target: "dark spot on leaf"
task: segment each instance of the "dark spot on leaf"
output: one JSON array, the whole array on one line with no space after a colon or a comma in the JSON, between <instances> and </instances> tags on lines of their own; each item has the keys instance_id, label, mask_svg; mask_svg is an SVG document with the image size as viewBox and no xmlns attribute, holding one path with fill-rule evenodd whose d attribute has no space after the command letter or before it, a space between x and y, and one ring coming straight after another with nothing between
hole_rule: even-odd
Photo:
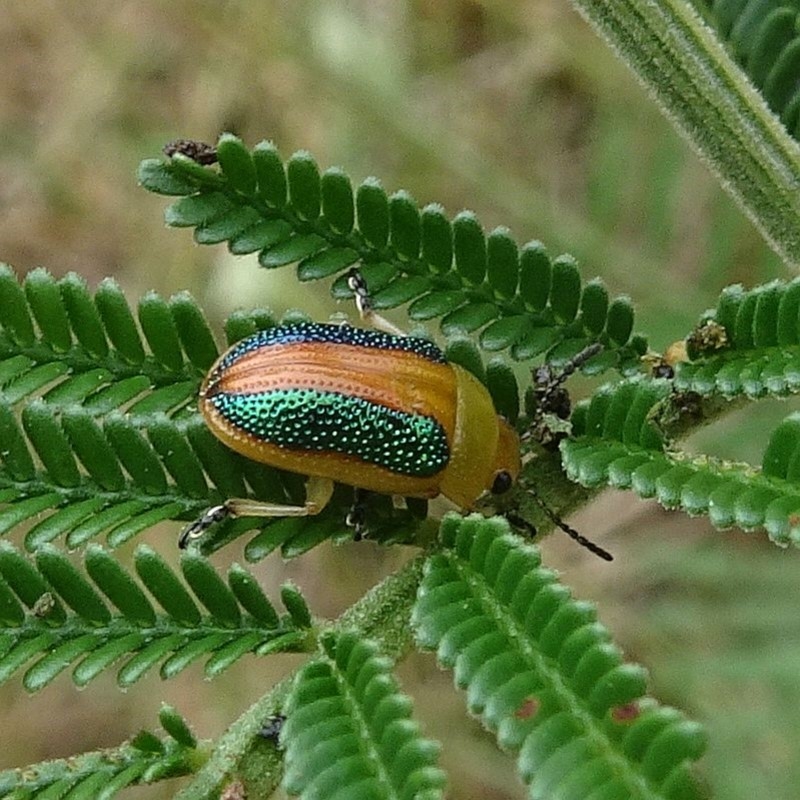
<instances>
[{"instance_id":1,"label":"dark spot on leaf","mask_svg":"<svg viewBox=\"0 0 800 800\"><path fill-rule=\"evenodd\" d=\"M611 708L611 716L613 721L620 723L632 722L633 720L637 719L640 714L640 709L636 701Z\"/></svg>"},{"instance_id":2,"label":"dark spot on leaf","mask_svg":"<svg viewBox=\"0 0 800 800\"><path fill-rule=\"evenodd\" d=\"M514 712L515 717L522 720L530 719L537 714L540 707L540 703L538 697L530 696L524 699L518 708Z\"/></svg>"},{"instance_id":3,"label":"dark spot on leaf","mask_svg":"<svg viewBox=\"0 0 800 800\"><path fill-rule=\"evenodd\" d=\"M52 612L56 605L56 601L52 593L48 592L45 592L38 597L34 604L32 609L34 616L41 618L48 616Z\"/></svg>"},{"instance_id":4,"label":"dark spot on leaf","mask_svg":"<svg viewBox=\"0 0 800 800\"><path fill-rule=\"evenodd\" d=\"M243 784L240 780L235 780L225 786L220 795L220 800L245 800L247 795Z\"/></svg>"},{"instance_id":5,"label":"dark spot on leaf","mask_svg":"<svg viewBox=\"0 0 800 800\"><path fill-rule=\"evenodd\" d=\"M179 139L167 143L163 148L163 152L167 157L171 157L177 154L183 155L202 165L210 165L216 163L217 159L217 152L215 146L202 142L189 139Z\"/></svg>"}]
</instances>

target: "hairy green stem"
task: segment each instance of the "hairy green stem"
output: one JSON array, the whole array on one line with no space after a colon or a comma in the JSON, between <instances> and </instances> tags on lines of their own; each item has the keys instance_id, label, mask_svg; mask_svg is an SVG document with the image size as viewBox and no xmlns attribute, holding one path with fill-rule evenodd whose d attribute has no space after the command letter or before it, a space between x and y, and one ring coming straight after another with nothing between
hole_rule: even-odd
<instances>
[{"instance_id":1,"label":"hairy green stem","mask_svg":"<svg viewBox=\"0 0 800 800\"><path fill-rule=\"evenodd\" d=\"M56 759L45 761L22 768L0 771L0 797L26 797L47 791L49 787L62 781L73 781L77 785L97 774L105 775L106 782L111 781L122 772L139 767L141 773L136 781L146 782L147 767L157 766L161 762L168 762L168 768L152 781L171 778L190 773L204 760L211 745L209 741L199 742L196 747L170 752L175 743L168 738L161 741L163 749L147 753L126 742L118 747L87 752L67 759Z\"/></svg>"},{"instance_id":2,"label":"hairy green stem","mask_svg":"<svg viewBox=\"0 0 800 800\"><path fill-rule=\"evenodd\" d=\"M715 35L686 0L572 0L574 4L636 74L666 114L718 176L723 185L777 253L791 266L800 266L800 149L744 74L731 59Z\"/></svg>"},{"instance_id":3,"label":"hairy green stem","mask_svg":"<svg viewBox=\"0 0 800 800\"><path fill-rule=\"evenodd\" d=\"M219 740L209 760L197 774L192 782L177 795L178 800L204 800L219 797L224 787L235 781L241 781L248 797L269 797L278 784L282 774L282 755L272 743L256 735L266 720L281 709L291 686L292 675L275 686L232 724ZM410 613L422 575L423 556L419 556L371 590L341 616L331 627L340 630L356 630L363 636L377 641L383 653L393 659L398 659L408 651L412 644Z\"/></svg>"}]
</instances>

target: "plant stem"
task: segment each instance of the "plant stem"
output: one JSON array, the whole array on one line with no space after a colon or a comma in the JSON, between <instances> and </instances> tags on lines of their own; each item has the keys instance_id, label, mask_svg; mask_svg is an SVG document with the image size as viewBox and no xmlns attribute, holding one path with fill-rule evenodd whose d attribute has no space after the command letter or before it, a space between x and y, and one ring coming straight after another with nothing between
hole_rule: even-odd
<instances>
[{"instance_id":1,"label":"plant stem","mask_svg":"<svg viewBox=\"0 0 800 800\"><path fill-rule=\"evenodd\" d=\"M793 268L800 264L800 149L745 75L731 59L715 35L686 0L572 0L576 7L607 41L650 92L658 104L716 174L723 185L777 253Z\"/></svg>"},{"instance_id":2,"label":"plant stem","mask_svg":"<svg viewBox=\"0 0 800 800\"><path fill-rule=\"evenodd\" d=\"M277 786L282 776L282 753L271 743L258 736L258 732L266 720L281 709L291 686L293 676L288 676L265 695L233 723L218 741L209 759L190 784L176 795L177 800L207 800L219 798L225 786L237 780L242 782L247 797L269 797ZM393 659L402 657L411 646L410 612L422 574L423 556L419 556L373 588L339 618L331 628L357 630L361 635L376 640L383 653Z\"/></svg>"}]
</instances>

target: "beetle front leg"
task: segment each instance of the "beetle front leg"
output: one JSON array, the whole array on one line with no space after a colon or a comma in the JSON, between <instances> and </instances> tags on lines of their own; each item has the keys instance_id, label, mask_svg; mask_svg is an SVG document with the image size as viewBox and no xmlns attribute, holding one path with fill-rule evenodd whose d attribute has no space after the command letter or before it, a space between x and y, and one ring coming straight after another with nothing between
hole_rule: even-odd
<instances>
[{"instance_id":1,"label":"beetle front leg","mask_svg":"<svg viewBox=\"0 0 800 800\"><path fill-rule=\"evenodd\" d=\"M178 542L179 548L185 549L190 541L199 537L212 526L228 518L249 517L299 517L319 514L329 502L333 493L334 485L330 479L311 476L306 483L306 501L302 506L286 505L241 498L233 498L226 500L223 504L210 508L198 519L186 528L181 534Z\"/></svg>"},{"instance_id":2,"label":"beetle front leg","mask_svg":"<svg viewBox=\"0 0 800 800\"><path fill-rule=\"evenodd\" d=\"M360 315L361 319L376 328L390 334L403 337L407 336L407 332L396 326L374 310L373 303L365 280L358 269L354 267L349 270L347 280L348 286L354 294L355 303Z\"/></svg>"}]
</instances>

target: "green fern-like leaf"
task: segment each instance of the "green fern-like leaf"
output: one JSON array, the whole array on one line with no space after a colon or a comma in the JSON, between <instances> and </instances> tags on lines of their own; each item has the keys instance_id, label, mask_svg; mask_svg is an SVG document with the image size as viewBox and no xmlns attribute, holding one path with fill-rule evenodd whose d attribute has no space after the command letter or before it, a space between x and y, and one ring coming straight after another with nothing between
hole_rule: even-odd
<instances>
[{"instance_id":1,"label":"green fern-like leaf","mask_svg":"<svg viewBox=\"0 0 800 800\"><path fill-rule=\"evenodd\" d=\"M30 550L64 535L72 548L105 531L114 546L162 519L193 516L215 495L204 474L235 483L234 476L243 469L211 452L215 447L191 413L200 379L218 352L203 315L187 294L166 301L154 294L145 295L138 307L139 327L117 284L106 279L92 297L82 279L72 274L58 281L43 270L33 270L21 285L8 267L0 267L0 420L0 496L6 506L0 513L0 529L3 533L51 508L54 512L36 523L25 539Z\"/></svg>"},{"instance_id":2,"label":"green fern-like leaf","mask_svg":"<svg viewBox=\"0 0 800 800\"><path fill-rule=\"evenodd\" d=\"M22 683L31 692L42 688L71 666L74 684L83 686L124 658L125 662L117 673L117 683L124 687L136 682L159 663L161 678L173 677L198 659L206 658L205 671L207 678L219 674L246 654L302 650L308 646L311 619L301 595L293 586L284 587L283 598L288 614L279 615L250 573L235 564L229 569L226 583L203 557L187 552L181 559L182 580L150 547L140 546L134 555L138 582L104 549L94 544L86 548L83 571L75 567L66 555L49 544L39 548L34 562L6 542L0 545L0 683L10 679L19 669L26 668ZM163 611L158 612L148 594L157 602Z\"/></svg>"},{"instance_id":3,"label":"green fern-like leaf","mask_svg":"<svg viewBox=\"0 0 800 800\"><path fill-rule=\"evenodd\" d=\"M517 755L517 766L533 800L665 798L696 798L702 795L690 771L690 762L700 757L706 744L701 729L673 709L660 707L646 696L646 677L641 667L625 663L590 604L574 600L552 570L541 567L538 549L510 536L505 522L474 517L463 519L453 516L443 522L441 534L445 550L429 559L413 618L420 644L436 650L440 664L454 670L455 683L466 691L468 706L497 737L501 747Z\"/></svg>"},{"instance_id":4,"label":"green fern-like leaf","mask_svg":"<svg viewBox=\"0 0 800 800\"><path fill-rule=\"evenodd\" d=\"M291 793L306 798L327 797L354 798L414 798L434 800L443 796L444 773L436 766L438 746L420 735L419 728L411 717L411 700L400 691L391 671L391 662L380 655L377 646L352 632L325 639L326 657L308 664L298 675L285 707L287 718L280 737L286 748L286 770L283 786Z\"/></svg>"},{"instance_id":5,"label":"green fern-like leaf","mask_svg":"<svg viewBox=\"0 0 800 800\"><path fill-rule=\"evenodd\" d=\"M129 786L147 784L190 773L196 766L198 759L198 744L186 722L171 706L163 706L159 715L162 726L168 735L163 739L148 731L141 731L132 741L117 748L85 754L69 759L49 761L19 769L0 771L0 798L44 798L67 797L77 800L108 800Z\"/></svg>"},{"instance_id":6,"label":"green fern-like leaf","mask_svg":"<svg viewBox=\"0 0 800 800\"><path fill-rule=\"evenodd\" d=\"M568 256L550 257L541 243L532 242L519 249L507 229L499 228L486 235L474 215L464 211L450 221L437 204L420 209L408 194L401 191L388 196L376 179L366 179L354 192L348 178L338 168L321 173L309 153L297 152L284 165L272 143L261 143L250 153L236 137L225 134L218 144L220 170L201 166L184 156L142 162L139 175L143 187L158 193L182 196L165 211L168 225L194 228L198 243L226 242L232 254L258 252L260 265L269 269L297 262L300 281L332 277L358 262L379 310L408 304L412 320L440 319L444 333L478 333L481 346L488 351L509 351L513 359L527 360L544 354L549 361L563 362L592 342L602 341L606 351L585 367L596 372L612 367L635 372L647 344L641 336L632 336L633 310L627 298L611 299L598 280L583 285L574 260ZM335 297L351 297L344 275L332 284Z\"/></svg>"},{"instance_id":7,"label":"green fern-like leaf","mask_svg":"<svg viewBox=\"0 0 800 800\"><path fill-rule=\"evenodd\" d=\"M171 386L184 382L185 394L162 399L163 411L173 410L192 398L193 382L206 371L216 357L217 348L202 314L188 294L180 294L167 301L154 294L145 295L137 309L141 331L117 283L105 278L92 297L83 279L72 273L57 281L43 269L32 270L21 284L8 266L0 265L0 374L6 399L13 403L47 388L50 403L64 405L91 399L98 412L109 404L118 406L125 391L116 387L123 383L130 402L148 387Z\"/></svg>"},{"instance_id":8,"label":"green fern-like leaf","mask_svg":"<svg viewBox=\"0 0 800 800\"><path fill-rule=\"evenodd\" d=\"M719 394L729 398L739 395L759 397L767 394L781 396L800 392L800 327L798 313L800 306L800 278L789 282L775 281L747 291L737 285L725 288L715 310L704 315L698 330L712 323L724 331L724 341L718 338L712 346L703 347L703 337L695 334L689 338L689 356L694 360L677 364L675 383L677 388L696 392L703 395Z\"/></svg>"},{"instance_id":9,"label":"green fern-like leaf","mask_svg":"<svg viewBox=\"0 0 800 800\"><path fill-rule=\"evenodd\" d=\"M253 468L217 443L196 414L170 416L161 411L143 415L114 410L98 418L87 403L61 408L50 404L46 396L22 404L21 426L11 405L0 402L0 439L4 448L4 463L0 475L0 497L6 505L0 512L0 532L7 533L22 523L39 518L25 536L25 546L32 551L62 536L72 548L104 533L113 548L164 519L191 519L223 497L250 493L248 483L261 495L285 496L279 473L267 469L256 477ZM141 400L157 402L156 391ZM42 519L42 511L52 512Z\"/></svg>"},{"instance_id":10,"label":"green fern-like leaf","mask_svg":"<svg viewBox=\"0 0 800 800\"><path fill-rule=\"evenodd\" d=\"M780 545L800 545L800 521L796 518L800 505L800 476L797 471L798 421L794 415L775 430L764 456L762 469L703 456L691 456L665 448L664 436L658 424L666 405L680 405L684 400L681 394L672 395L668 381L631 380L599 389L589 401L578 406L573 417L574 437L563 441L560 446L567 477L586 487L595 488L606 485L621 489L631 489L641 497L655 498L667 509L681 509L691 515L707 515L714 526L721 529L737 526L745 530L765 528L771 540Z\"/></svg>"},{"instance_id":11,"label":"green fern-like leaf","mask_svg":"<svg viewBox=\"0 0 800 800\"><path fill-rule=\"evenodd\" d=\"M770 2L754 0L706 0L712 11L711 18L736 59L740 63L773 111L780 117L790 134L796 138L800 138L800 88L797 83L797 75L800 68L800 10L793 0L777 0Z\"/></svg>"},{"instance_id":12,"label":"green fern-like leaf","mask_svg":"<svg viewBox=\"0 0 800 800\"><path fill-rule=\"evenodd\" d=\"M82 280L73 275L57 281L43 270L33 270L21 284L9 268L0 266L0 535L28 522L33 523L25 538L26 549L33 550L61 538L73 549L102 534L113 548L162 520L190 520L230 496L252 497L281 503L302 501L302 479L239 457L220 444L206 428L194 405L201 379L219 352L201 311L186 293L166 300L150 292L138 304L138 322L115 282L103 280L93 297ZM326 538L353 536L342 524L353 499L348 491L338 491L331 506L311 523L226 521L203 546L212 549L251 528L263 529L248 546L247 557L254 561L279 548L285 557L295 557ZM408 540L420 523L420 509L396 510L378 500L370 501L370 527L381 541ZM269 313L256 311L235 314L225 323L228 343L278 323ZM516 385L496 381L505 407L512 408L517 393Z\"/></svg>"}]
</instances>

